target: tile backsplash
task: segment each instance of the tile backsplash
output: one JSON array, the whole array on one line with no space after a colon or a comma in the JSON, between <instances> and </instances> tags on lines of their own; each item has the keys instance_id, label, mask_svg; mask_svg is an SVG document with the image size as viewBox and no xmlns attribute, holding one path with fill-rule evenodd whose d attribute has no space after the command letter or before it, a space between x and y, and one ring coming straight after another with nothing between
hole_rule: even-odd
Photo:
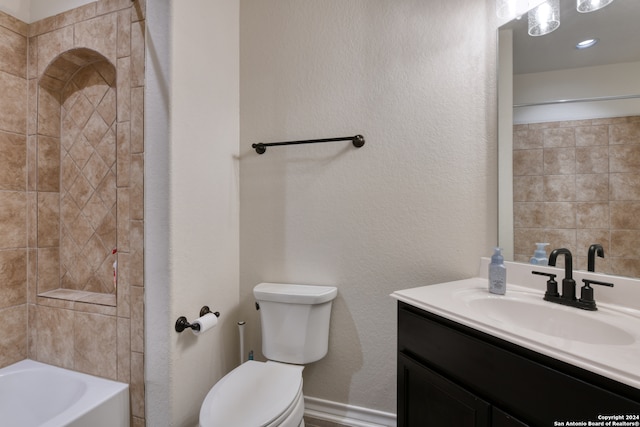
<instances>
[{"instance_id":1,"label":"tile backsplash","mask_svg":"<svg viewBox=\"0 0 640 427\"><path fill-rule=\"evenodd\" d=\"M565 247L571 250L578 268L586 270L588 247L595 242L604 246L605 258L596 258L596 271L612 274L640 277L640 222L636 221L640 214L640 116L614 118L515 125L513 162L514 176L514 250L516 261L528 262L534 251L536 242L550 242L548 249Z\"/></svg>"},{"instance_id":2,"label":"tile backsplash","mask_svg":"<svg viewBox=\"0 0 640 427\"><path fill-rule=\"evenodd\" d=\"M145 4L140 0L100 0L28 25L0 11L0 88L3 93L0 102L0 320L0 367L28 358L130 384L132 426L145 426L144 387L144 353L143 188L144 160L143 123ZM117 289L114 285L112 264L117 257L111 252L116 246L118 265Z\"/></svg>"}]
</instances>

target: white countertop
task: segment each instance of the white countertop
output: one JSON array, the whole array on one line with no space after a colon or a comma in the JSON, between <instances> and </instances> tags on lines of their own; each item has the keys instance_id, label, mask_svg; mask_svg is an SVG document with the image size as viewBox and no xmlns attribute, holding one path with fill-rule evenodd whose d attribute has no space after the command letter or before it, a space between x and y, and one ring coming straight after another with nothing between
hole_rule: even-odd
<instances>
[{"instance_id":1,"label":"white countertop","mask_svg":"<svg viewBox=\"0 0 640 427\"><path fill-rule=\"evenodd\" d=\"M615 288L594 287L598 311L588 311L544 301L543 297L546 286L546 277L532 275L531 270L559 273L556 279L560 284L565 270L549 267L540 267L517 263L507 263L507 293L503 296L489 294L486 274L488 259L482 259L480 277L396 291L391 296L396 299L421 309L529 349L631 386L640 389L640 280L582 272L574 272L578 296L582 283L580 278L587 277L614 283ZM492 299L491 303L503 304L526 303L530 317L540 311L541 322L558 314L558 330L567 325L576 335L571 337L556 332L556 324L546 325L548 333L542 328L529 327L519 320L524 320L525 314L511 313L511 321L500 313L481 310L472 302L481 299ZM620 339L607 337L607 330L620 331ZM517 280L518 286L512 283Z\"/></svg>"}]
</instances>

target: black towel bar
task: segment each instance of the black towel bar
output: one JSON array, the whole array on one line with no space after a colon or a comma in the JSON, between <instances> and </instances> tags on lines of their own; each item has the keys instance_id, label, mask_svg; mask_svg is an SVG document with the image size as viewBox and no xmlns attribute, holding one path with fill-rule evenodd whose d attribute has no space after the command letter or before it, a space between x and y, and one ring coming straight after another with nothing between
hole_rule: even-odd
<instances>
[{"instance_id":1,"label":"black towel bar","mask_svg":"<svg viewBox=\"0 0 640 427\"><path fill-rule=\"evenodd\" d=\"M266 147L273 146L293 145L300 144L305 144L320 143L342 141L351 141L354 146L359 148L365 144L365 138L361 135L354 135L356 136L344 137L332 138L309 140L289 141L285 142L263 143L261 142L252 144L252 148L254 148L258 154L262 154L266 152Z\"/></svg>"}]
</instances>

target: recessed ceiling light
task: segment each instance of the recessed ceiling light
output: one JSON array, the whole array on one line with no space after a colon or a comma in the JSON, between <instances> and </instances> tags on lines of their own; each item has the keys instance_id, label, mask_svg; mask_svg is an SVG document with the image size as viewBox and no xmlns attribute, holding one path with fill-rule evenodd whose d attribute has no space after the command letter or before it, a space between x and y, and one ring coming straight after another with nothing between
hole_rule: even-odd
<instances>
[{"instance_id":1,"label":"recessed ceiling light","mask_svg":"<svg viewBox=\"0 0 640 427\"><path fill-rule=\"evenodd\" d=\"M576 44L576 48L579 49L585 49L593 46L598 43L599 40L594 38L595 39L587 39L580 42Z\"/></svg>"}]
</instances>

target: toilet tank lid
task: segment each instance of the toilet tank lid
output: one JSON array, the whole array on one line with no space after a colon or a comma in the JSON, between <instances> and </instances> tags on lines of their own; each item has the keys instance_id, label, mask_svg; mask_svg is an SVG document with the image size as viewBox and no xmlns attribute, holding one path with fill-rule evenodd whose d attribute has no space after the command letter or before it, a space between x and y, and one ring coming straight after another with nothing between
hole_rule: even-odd
<instances>
[{"instance_id":1,"label":"toilet tank lid","mask_svg":"<svg viewBox=\"0 0 640 427\"><path fill-rule=\"evenodd\" d=\"M259 301L267 301L296 304L321 304L333 300L337 295L337 288L333 286L303 285L297 284L265 283L260 283L254 287L254 296Z\"/></svg>"}]
</instances>

